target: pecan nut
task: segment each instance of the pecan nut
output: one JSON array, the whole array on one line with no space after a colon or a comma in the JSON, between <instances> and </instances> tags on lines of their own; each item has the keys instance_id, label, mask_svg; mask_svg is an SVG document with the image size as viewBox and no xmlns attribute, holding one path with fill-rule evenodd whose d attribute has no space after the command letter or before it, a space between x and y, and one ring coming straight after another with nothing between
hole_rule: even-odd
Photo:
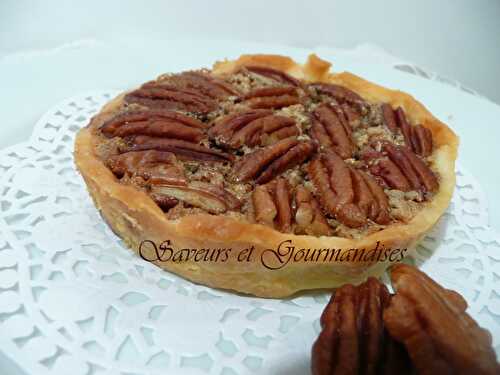
<instances>
[{"instance_id":1,"label":"pecan nut","mask_svg":"<svg viewBox=\"0 0 500 375\"><path fill-rule=\"evenodd\" d=\"M301 102L297 91L294 87L288 86L283 87L267 87L255 89L245 95L243 103L251 108L258 109L278 109L298 104Z\"/></svg>"},{"instance_id":2,"label":"pecan nut","mask_svg":"<svg viewBox=\"0 0 500 375\"><path fill-rule=\"evenodd\" d=\"M319 144L324 149L334 148L332 149L344 159L351 157L354 151L354 145L351 138L351 129L349 124L345 120L343 116L339 117L338 113L338 108L327 104L324 104L317 107L314 112L314 117L311 129L312 136Z\"/></svg>"},{"instance_id":3,"label":"pecan nut","mask_svg":"<svg viewBox=\"0 0 500 375\"><path fill-rule=\"evenodd\" d=\"M402 346L394 341L388 334L384 327L383 320L383 311L388 305L391 297L386 287L374 278L369 278L366 282L358 286L347 284L337 290L326 307L320 319L322 330L313 346L311 365L313 375L358 374L398 374L409 373L411 365Z\"/></svg>"},{"instance_id":4,"label":"pecan nut","mask_svg":"<svg viewBox=\"0 0 500 375\"><path fill-rule=\"evenodd\" d=\"M182 185L186 185L186 177L183 168L178 162L174 154L167 152L152 150L146 151L130 152L111 156L107 161L107 165L115 175L119 178L126 176L131 177L140 177L149 184L159 184Z\"/></svg>"},{"instance_id":5,"label":"pecan nut","mask_svg":"<svg viewBox=\"0 0 500 375\"><path fill-rule=\"evenodd\" d=\"M403 191L408 191L412 190L419 191L434 192L439 187L439 183L433 171L416 155L408 147L398 146L388 143L384 143L382 147L385 153L388 155L389 159L382 159L370 167L370 171L374 174L383 178L389 187Z\"/></svg>"},{"instance_id":6,"label":"pecan nut","mask_svg":"<svg viewBox=\"0 0 500 375\"><path fill-rule=\"evenodd\" d=\"M183 85L176 85L175 81L171 83L167 80L166 82L158 81L149 82L141 86L140 88L129 93L125 97L125 102L130 103L135 103L149 108L158 109L178 110L200 114L206 114L218 108L217 101L212 97L208 95L204 91L197 88L188 88Z\"/></svg>"},{"instance_id":7,"label":"pecan nut","mask_svg":"<svg viewBox=\"0 0 500 375\"><path fill-rule=\"evenodd\" d=\"M324 153L309 163L308 171L314 186L318 193L321 204L326 211L328 213L347 226L356 228L363 226L366 222L366 217L358 206L354 202L354 193L350 171L349 167L345 163L338 155L331 151Z\"/></svg>"},{"instance_id":8,"label":"pecan nut","mask_svg":"<svg viewBox=\"0 0 500 375\"><path fill-rule=\"evenodd\" d=\"M254 207L254 213L255 219L258 223L265 224L272 227L276 227L283 232L291 232L292 226L292 213L290 187L286 179L280 177L268 184L257 186L252 195L252 199Z\"/></svg>"},{"instance_id":9,"label":"pecan nut","mask_svg":"<svg viewBox=\"0 0 500 375\"><path fill-rule=\"evenodd\" d=\"M311 88L321 95L325 95L334 99L339 103L346 103L351 104L353 103L364 102L363 98L359 95L353 91L343 86L334 84L320 83L314 83L309 85L309 88Z\"/></svg>"},{"instance_id":10,"label":"pecan nut","mask_svg":"<svg viewBox=\"0 0 500 375\"><path fill-rule=\"evenodd\" d=\"M166 83L176 87L199 91L206 96L215 99L221 99L230 96L234 96L238 97L240 94L237 90L228 83L218 78L212 76L206 71L189 71L179 74L161 76L158 81L161 83Z\"/></svg>"},{"instance_id":11,"label":"pecan nut","mask_svg":"<svg viewBox=\"0 0 500 375\"><path fill-rule=\"evenodd\" d=\"M210 213L219 214L227 211L228 210L234 210L241 207L241 203L232 193L225 189L212 184L199 181L194 181L185 186L171 185L155 185L151 187L151 193L157 196L168 196L184 202L195 207L205 210Z\"/></svg>"},{"instance_id":12,"label":"pecan nut","mask_svg":"<svg viewBox=\"0 0 500 375\"><path fill-rule=\"evenodd\" d=\"M220 118L209 131L209 136L218 144L227 147L234 148L238 148L243 145L252 146L266 144L300 134L294 120L288 117L278 115L274 115L271 111L263 109L258 109L234 113Z\"/></svg>"},{"instance_id":13,"label":"pecan nut","mask_svg":"<svg viewBox=\"0 0 500 375\"><path fill-rule=\"evenodd\" d=\"M136 135L144 135L158 137L174 138L197 143L203 138L206 125L198 120L178 112L163 110L151 110L147 111L130 111L122 113L105 122L101 127L102 133L108 137L124 137Z\"/></svg>"},{"instance_id":14,"label":"pecan nut","mask_svg":"<svg viewBox=\"0 0 500 375\"><path fill-rule=\"evenodd\" d=\"M271 79L275 81L280 83L292 85L297 87L301 85L300 81L286 73L282 71L273 68L260 66L246 66L243 68L252 73L260 75Z\"/></svg>"},{"instance_id":15,"label":"pecan nut","mask_svg":"<svg viewBox=\"0 0 500 375\"><path fill-rule=\"evenodd\" d=\"M394 111L390 105L385 102L382 106L382 113L386 125L394 134L400 129L407 146L417 154L425 157L431 155L433 148L432 132L427 128L420 124L412 126L408 121L405 112L400 106Z\"/></svg>"},{"instance_id":16,"label":"pecan nut","mask_svg":"<svg viewBox=\"0 0 500 375\"><path fill-rule=\"evenodd\" d=\"M399 264L392 267L391 274L391 280L396 293L389 305L384 312L384 322L391 336L404 344L413 363L419 374L499 374L500 370L492 344L491 334L483 329L466 313L467 303L458 293L443 288L429 277L415 268L404 264Z\"/></svg>"},{"instance_id":17,"label":"pecan nut","mask_svg":"<svg viewBox=\"0 0 500 375\"><path fill-rule=\"evenodd\" d=\"M287 138L273 145L267 146L263 148L246 155L239 161L235 165L234 179L239 182L245 182L254 178L259 185L268 182L285 171L303 162L311 156L315 149L313 142L309 141L302 141L292 138Z\"/></svg>"},{"instance_id":18,"label":"pecan nut","mask_svg":"<svg viewBox=\"0 0 500 375\"><path fill-rule=\"evenodd\" d=\"M300 185L296 187L295 200L296 210L294 218L297 225L298 230L306 234L318 236L327 235L331 235L331 229L323 213L319 204L313 195L304 186Z\"/></svg>"},{"instance_id":19,"label":"pecan nut","mask_svg":"<svg viewBox=\"0 0 500 375\"><path fill-rule=\"evenodd\" d=\"M146 136L137 136L132 139L132 144L121 151L124 152L150 150L165 151L173 153L181 159L206 161L209 162L225 162L233 160L233 156L229 154L197 144L175 139L169 139L157 138Z\"/></svg>"}]
</instances>

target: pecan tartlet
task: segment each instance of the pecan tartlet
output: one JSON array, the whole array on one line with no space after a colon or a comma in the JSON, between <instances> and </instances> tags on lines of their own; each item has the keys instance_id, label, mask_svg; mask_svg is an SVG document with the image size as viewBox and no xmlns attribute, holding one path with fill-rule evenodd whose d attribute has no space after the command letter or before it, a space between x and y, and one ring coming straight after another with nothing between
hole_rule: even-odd
<instances>
[{"instance_id":1,"label":"pecan tartlet","mask_svg":"<svg viewBox=\"0 0 500 375\"><path fill-rule=\"evenodd\" d=\"M322 330L312 348L311 370L313 375L362 374L419 374L423 375L444 374L477 374L488 375L498 374L500 370L492 344L491 334L479 326L466 312L467 302L455 291L445 289L425 274L414 267L402 263L391 267L391 281L396 293L391 295L385 285L373 277L358 286L347 284L337 289L324 311L320 319Z\"/></svg>"},{"instance_id":2,"label":"pecan tartlet","mask_svg":"<svg viewBox=\"0 0 500 375\"><path fill-rule=\"evenodd\" d=\"M268 297L282 297L304 289L335 287L347 281L360 282L370 275L378 275L388 266L389 258L350 258L351 249L406 249L432 227L448 206L455 183L454 165L458 144L455 134L409 95L381 87L348 73L330 74L330 64L312 54L303 66L286 57L270 55L245 55L236 60L216 63L212 69L163 75L115 98L77 136L75 152L76 163L96 204L113 230L136 251L144 239L159 244L166 240L178 250L220 249L216 256L186 257L180 262L150 258L159 266L202 284ZM285 241L296 249L311 249L310 256L295 257L283 267L264 267L262 260L267 249L276 249ZM331 249L339 252L334 258L312 249ZM238 250L252 249L247 257L237 258ZM221 249L231 249L219 257Z\"/></svg>"}]
</instances>

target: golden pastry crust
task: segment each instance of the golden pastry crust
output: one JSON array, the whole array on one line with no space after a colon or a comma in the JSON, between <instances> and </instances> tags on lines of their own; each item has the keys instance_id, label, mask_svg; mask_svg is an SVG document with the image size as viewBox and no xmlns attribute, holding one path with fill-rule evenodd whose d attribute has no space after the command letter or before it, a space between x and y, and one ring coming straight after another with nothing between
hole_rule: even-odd
<instances>
[{"instance_id":1,"label":"golden pastry crust","mask_svg":"<svg viewBox=\"0 0 500 375\"><path fill-rule=\"evenodd\" d=\"M248 223L228 216L217 216L206 214L193 214L169 221L155 202L144 192L131 185L121 184L96 153L97 136L90 130L99 126L113 115L123 102L124 94L117 97L105 106L77 136L75 146L75 162L97 207L113 230L137 253L142 240L150 240L158 244L168 239L176 249L209 249L232 248L233 252L226 262L197 262L193 260L177 263L170 261L153 261L159 267L178 274L188 279L208 286L232 290L264 297L284 297L301 290L336 287L347 282L360 283L369 276L379 276L388 266L390 262L334 262L290 262L280 269L270 270L263 266L261 257L267 249L275 249L284 241L291 240L295 249L342 249L342 254L346 254L350 249L374 249L378 242L386 248L400 249L409 248L431 228L445 211L451 198L455 184L454 166L458 145L458 138L446 125L438 120L420 103L408 94L379 86L347 72L339 73L329 73L330 64L312 54L303 66L287 57L272 55L244 55L234 61L223 61L215 64L212 73L217 76L232 72L245 65L256 65L278 69L307 82L328 82L342 85L356 92L367 102L388 102L394 107L401 106L412 123L419 123L431 130L434 142L434 150L431 156L432 168L440 177L439 190L408 223L393 224L382 230L359 239L352 239L329 236L318 237L283 233L264 225ZM251 260L237 261L237 251L254 246Z\"/></svg>"}]
</instances>

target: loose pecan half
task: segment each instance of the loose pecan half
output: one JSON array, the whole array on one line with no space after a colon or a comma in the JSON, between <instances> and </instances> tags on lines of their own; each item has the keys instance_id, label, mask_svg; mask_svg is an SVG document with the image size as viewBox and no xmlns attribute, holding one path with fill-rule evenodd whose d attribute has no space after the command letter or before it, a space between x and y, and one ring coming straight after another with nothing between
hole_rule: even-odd
<instances>
[{"instance_id":1,"label":"loose pecan half","mask_svg":"<svg viewBox=\"0 0 500 375\"><path fill-rule=\"evenodd\" d=\"M349 227L360 227L366 223L366 217L360 208L354 202L354 193L350 169L340 157L332 151L327 151L316 158L309 163L308 170L309 175L318 194L321 204L328 214Z\"/></svg>"},{"instance_id":2,"label":"loose pecan half","mask_svg":"<svg viewBox=\"0 0 500 375\"><path fill-rule=\"evenodd\" d=\"M358 286L347 284L337 290L326 307L320 319L322 330L312 349L312 355L311 366L313 375L360 374L405 374L410 372L411 366L403 347L390 338L383 324L383 311L389 303L390 295L386 287L374 278L369 278L366 282Z\"/></svg>"},{"instance_id":3,"label":"loose pecan half","mask_svg":"<svg viewBox=\"0 0 500 375\"><path fill-rule=\"evenodd\" d=\"M180 140L172 139L155 138L147 136L135 136L131 141L131 145L126 147L122 152L152 150L165 151L173 153L180 159L195 160L217 162L233 161L233 156L229 154L197 144Z\"/></svg>"},{"instance_id":4,"label":"loose pecan half","mask_svg":"<svg viewBox=\"0 0 500 375\"><path fill-rule=\"evenodd\" d=\"M248 71L271 79L281 83L289 84L293 86L299 86L301 85L300 81L286 73L282 71L275 69L267 67L259 66L245 66L244 68Z\"/></svg>"},{"instance_id":5,"label":"loose pecan half","mask_svg":"<svg viewBox=\"0 0 500 375\"><path fill-rule=\"evenodd\" d=\"M290 232L292 228L292 213L290 188L286 179L280 177L270 183L271 184L257 186L252 194L252 200L254 208L254 212L255 220L259 223L267 225L272 227L276 226L281 232Z\"/></svg>"},{"instance_id":6,"label":"loose pecan half","mask_svg":"<svg viewBox=\"0 0 500 375\"><path fill-rule=\"evenodd\" d=\"M238 182L245 182L254 179L259 185L268 182L276 176L308 159L315 152L315 147L312 141L302 141L292 138L287 138L276 143L276 144L264 147L244 156L241 160L236 163L234 169L234 179Z\"/></svg>"},{"instance_id":7,"label":"loose pecan half","mask_svg":"<svg viewBox=\"0 0 500 375\"><path fill-rule=\"evenodd\" d=\"M400 106L394 111L390 105L385 102L382 106L382 112L386 126L394 133L397 133L398 128L401 129L406 145L416 153L424 157L428 156L432 153L433 145L432 132L427 128L419 124L412 126L407 119L404 111Z\"/></svg>"},{"instance_id":8,"label":"loose pecan half","mask_svg":"<svg viewBox=\"0 0 500 375\"><path fill-rule=\"evenodd\" d=\"M326 149L333 148L334 151L344 159L351 157L354 151L354 145L351 138L351 130L349 124L347 124L344 118L338 116L337 107L326 104L321 104L313 112L314 118L312 123L311 132L312 137L317 141L321 148Z\"/></svg>"},{"instance_id":9,"label":"loose pecan half","mask_svg":"<svg viewBox=\"0 0 500 375\"><path fill-rule=\"evenodd\" d=\"M327 235L331 235L331 229L327 222L319 204L309 190L300 184L296 189L295 194L295 200L296 210L294 219L297 225L297 229L305 234L318 236Z\"/></svg>"},{"instance_id":10,"label":"loose pecan half","mask_svg":"<svg viewBox=\"0 0 500 375\"><path fill-rule=\"evenodd\" d=\"M241 208L241 202L231 193L223 188L212 184L199 181L194 181L185 186L171 185L155 185L151 187L152 194L172 197L195 207L198 207L203 209L210 213L219 214L227 211L228 210L235 210Z\"/></svg>"},{"instance_id":11,"label":"loose pecan half","mask_svg":"<svg viewBox=\"0 0 500 375\"><path fill-rule=\"evenodd\" d=\"M458 293L445 289L418 269L404 264L396 264L391 271L391 280L396 293L384 313L384 322L391 336L404 344L413 363L419 374L499 374L500 370L492 344L491 335L483 329L466 313L467 303Z\"/></svg>"},{"instance_id":12,"label":"loose pecan half","mask_svg":"<svg viewBox=\"0 0 500 375\"><path fill-rule=\"evenodd\" d=\"M435 175L427 164L416 155L408 148L403 146L396 146L387 142L382 145L384 152L388 155L389 159L382 159L369 168L371 172L376 175L382 177L389 187L399 190L406 191L414 190L419 191L433 192L438 189L439 183Z\"/></svg>"},{"instance_id":13,"label":"loose pecan half","mask_svg":"<svg viewBox=\"0 0 500 375\"><path fill-rule=\"evenodd\" d=\"M178 112L163 110L151 110L147 111L130 111L122 113L105 122L101 127L102 133L109 137L123 137L135 135L145 135L157 137L162 137L185 140L197 143L203 138L204 132L206 125L198 120Z\"/></svg>"},{"instance_id":14,"label":"loose pecan half","mask_svg":"<svg viewBox=\"0 0 500 375\"><path fill-rule=\"evenodd\" d=\"M296 87L286 86L284 87L267 87L254 89L246 95L245 94L243 103L251 108L272 109L278 109L301 103Z\"/></svg>"}]
</instances>

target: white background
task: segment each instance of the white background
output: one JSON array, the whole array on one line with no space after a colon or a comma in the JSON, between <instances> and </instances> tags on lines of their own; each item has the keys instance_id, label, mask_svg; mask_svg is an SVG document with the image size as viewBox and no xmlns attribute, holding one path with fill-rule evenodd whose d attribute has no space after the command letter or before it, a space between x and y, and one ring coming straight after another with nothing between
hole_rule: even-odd
<instances>
[{"instance_id":1,"label":"white background","mask_svg":"<svg viewBox=\"0 0 500 375\"><path fill-rule=\"evenodd\" d=\"M472 0L366 1L352 0L348 1L250 0L242 1L232 0L196 1L192 0L112 1L87 0L83 1L34 1L0 0L0 55L26 50L43 50L81 39L106 39L125 36L153 36L160 39L177 38L181 35L189 37L226 38L310 48L325 46L350 48L363 43L375 43L393 54L458 80L500 103L500 20L500 0Z\"/></svg>"},{"instance_id":2,"label":"white background","mask_svg":"<svg viewBox=\"0 0 500 375\"><path fill-rule=\"evenodd\" d=\"M168 49L170 39L195 38L209 50L211 38L232 39L313 49L319 47L353 48L362 44L375 44L394 55L461 82L500 104L500 1L432 0L371 2L351 1L234 1L30 1L0 0L0 144L4 147L27 139L35 122L50 106L67 97L85 90L103 88L119 88L118 77L127 75L126 86L148 78L153 74L168 70L168 61L150 61L146 55L119 65L120 53L126 56L127 40L137 44L144 38L157 41L157 49ZM492 207L492 226L500 227L500 203L496 196L496 175L486 171L486 155L496 163L500 160L495 154L500 136L500 121L478 118L470 113L470 127L489 135L483 144L480 137L468 136L463 142L467 165L485 188ZM0 354L0 373L9 375L18 373ZM224 57L224 51L212 51L217 56ZM110 50L117 52L110 58Z\"/></svg>"}]
</instances>

